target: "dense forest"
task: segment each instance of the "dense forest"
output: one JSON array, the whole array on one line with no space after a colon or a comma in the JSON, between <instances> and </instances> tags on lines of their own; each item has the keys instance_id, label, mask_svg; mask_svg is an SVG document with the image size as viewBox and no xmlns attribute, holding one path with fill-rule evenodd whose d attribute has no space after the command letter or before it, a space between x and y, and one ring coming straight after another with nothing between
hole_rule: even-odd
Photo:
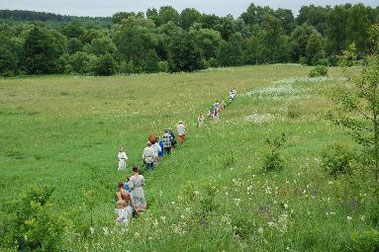
<instances>
[{"instance_id":1,"label":"dense forest","mask_svg":"<svg viewBox=\"0 0 379 252\"><path fill-rule=\"evenodd\" d=\"M222 67L257 64L284 63L298 63L310 65L337 65L338 57L345 50L353 51L357 60L371 50L367 32L371 25L379 22L379 7L373 8L361 4L353 5L349 4L323 7L311 5L302 7L297 17L288 9L273 9L252 4L237 19L230 15L223 17L201 13L192 7L179 12L168 5L158 9L148 9L146 13L122 12L116 13L110 18L73 17L40 12L0 10L0 74L7 76L26 74L86 74L103 75L162 72L194 71L211 67Z\"/></svg>"}]
</instances>

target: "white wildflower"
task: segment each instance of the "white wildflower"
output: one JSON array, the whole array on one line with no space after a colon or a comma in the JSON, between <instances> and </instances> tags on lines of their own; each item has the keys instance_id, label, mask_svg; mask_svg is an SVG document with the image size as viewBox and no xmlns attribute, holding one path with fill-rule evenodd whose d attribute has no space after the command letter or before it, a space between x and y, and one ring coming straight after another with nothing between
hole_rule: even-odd
<instances>
[{"instance_id":1,"label":"white wildflower","mask_svg":"<svg viewBox=\"0 0 379 252\"><path fill-rule=\"evenodd\" d=\"M263 234L264 230L262 227L259 227L257 231L259 234Z\"/></svg>"}]
</instances>

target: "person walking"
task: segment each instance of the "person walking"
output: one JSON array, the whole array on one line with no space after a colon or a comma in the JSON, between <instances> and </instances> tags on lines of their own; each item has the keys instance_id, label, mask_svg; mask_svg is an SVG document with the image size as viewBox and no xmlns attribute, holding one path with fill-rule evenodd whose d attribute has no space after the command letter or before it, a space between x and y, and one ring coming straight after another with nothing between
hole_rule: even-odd
<instances>
[{"instance_id":1,"label":"person walking","mask_svg":"<svg viewBox=\"0 0 379 252\"><path fill-rule=\"evenodd\" d=\"M121 171L126 170L126 163L128 158L126 154L125 149L122 147L120 147L118 154L118 158L119 162L118 167L118 171Z\"/></svg>"},{"instance_id":2,"label":"person walking","mask_svg":"<svg viewBox=\"0 0 379 252\"><path fill-rule=\"evenodd\" d=\"M165 153L168 155L170 155L171 151L172 141L173 139L169 129L166 129L164 135L162 136L162 140L164 148Z\"/></svg>"},{"instance_id":3,"label":"person walking","mask_svg":"<svg viewBox=\"0 0 379 252\"><path fill-rule=\"evenodd\" d=\"M177 127L178 140L180 144L186 140L186 128L183 122L184 121L179 121Z\"/></svg>"},{"instance_id":4,"label":"person walking","mask_svg":"<svg viewBox=\"0 0 379 252\"><path fill-rule=\"evenodd\" d=\"M154 170L155 166L154 164L158 157L155 152L155 151L152 147L152 145L150 141L149 142L148 140L147 145L144 149L142 156L142 160L145 165L147 170L150 171Z\"/></svg>"},{"instance_id":5,"label":"person walking","mask_svg":"<svg viewBox=\"0 0 379 252\"><path fill-rule=\"evenodd\" d=\"M200 113L197 119L197 123L198 127L202 127L204 123L204 115L201 113Z\"/></svg>"},{"instance_id":6,"label":"person walking","mask_svg":"<svg viewBox=\"0 0 379 252\"><path fill-rule=\"evenodd\" d=\"M164 145L162 139L162 137L159 137L158 141L160 148L160 150L158 152L158 158L161 159L163 158L164 152Z\"/></svg>"},{"instance_id":7,"label":"person walking","mask_svg":"<svg viewBox=\"0 0 379 252\"><path fill-rule=\"evenodd\" d=\"M144 176L139 174L139 170L138 166L134 166L133 169L134 175L130 178L131 192L131 202L134 208L134 209L139 216L140 212L145 210L147 206L143 188L144 184L145 186L145 181Z\"/></svg>"}]
</instances>

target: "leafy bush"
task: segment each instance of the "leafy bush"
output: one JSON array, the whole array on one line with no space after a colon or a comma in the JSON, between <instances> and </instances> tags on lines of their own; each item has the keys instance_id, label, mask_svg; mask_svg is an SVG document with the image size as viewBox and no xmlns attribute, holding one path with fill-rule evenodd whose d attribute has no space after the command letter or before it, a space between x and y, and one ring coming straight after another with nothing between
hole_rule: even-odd
<instances>
[{"instance_id":1,"label":"leafy bush","mask_svg":"<svg viewBox=\"0 0 379 252\"><path fill-rule=\"evenodd\" d=\"M100 56L97 59L97 61L94 68L94 73L97 75L107 76L116 74L117 68L117 64L115 60L112 56L111 54L107 53L107 54Z\"/></svg>"},{"instance_id":2,"label":"leafy bush","mask_svg":"<svg viewBox=\"0 0 379 252\"><path fill-rule=\"evenodd\" d=\"M159 62L158 63L158 71L161 72L169 72L169 65L167 61L161 61Z\"/></svg>"},{"instance_id":3,"label":"leafy bush","mask_svg":"<svg viewBox=\"0 0 379 252\"><path fill-rule=\"evenodd\" d=\"M348 146L339 143L335 143L330 145L329 145L327 149L322 153L322 165L325 170L331 175L336 176L340 174L346 174L351 172L351 162L353 159L353 154L351 150Z\"/></svg>"},{"instance_id":4,"label":"leafy bush","mask_svg":"<svg viewBox=\"0 0 379 252\"><path fill-rule=\"evenodd\" d=\"M58 250L63 230L63 222L51 214L50 206L47 202L54 190L54 189L46 187L33 187L28 191L24 197L6 206L6 218L1 222L0 234L2 238L0 241L0 247L15 248L22 251L54 251Z\"/></svg>"},{"instance_id":5,"label":"leafy bush","mask_svg":"<svg viewBox=\"0 0 379 252\"><path fill-rule=\"evenodd\" d=\"M279 136L275 137L271 139L266 139L266 144L268 148L268 151L264 156L263 168L268 172L270 171L281 170L284 166L284 161L281 155L280 154L280 150L283 146L286 141L286 136L284 133Z\"/></svg>"},{"instance_id":6,"label":"leafy bush","mask_svg":"<svg viewBox=\"0 0 379 252\"><path fill-rule=\"evenodd\" d=\"M318 66L317 66L311 69L311 70L308 76L312 78L317 77L319 77L328 76L328 72L327 67L320 65Z\"/></svg>"}]
</instances>

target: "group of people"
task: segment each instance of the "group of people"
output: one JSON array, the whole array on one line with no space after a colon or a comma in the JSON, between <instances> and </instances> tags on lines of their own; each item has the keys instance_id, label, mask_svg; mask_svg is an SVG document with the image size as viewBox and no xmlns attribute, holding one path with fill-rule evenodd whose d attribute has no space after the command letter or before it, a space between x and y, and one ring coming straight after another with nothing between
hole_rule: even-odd
<instances>
[{"instance_id":1,"label":"group of people","mask_svg":"<svg viewBox=\"0 0 379 252\"><path fill-rule=\"evenodd\" d=\"M183 122L184 121L179 121L176 127L177 135L177 141L175 134L171 128L167 128L164 132L163 135L158 137L154 135L149 136L149 140L146 147L144 149L142 155L142 161L148 172L154 170L157 165L164 155L168 155L169 156L177 143L177 142L181 143L185 141L187 132L186 127Z\"/></svg>"},{"instance_id":2,"label":"group of people","mask_svg":"<svg viewBox=\"0 0 379 252\"><path fill-rule=\"evenodd\" d=\"M139 167L134 165L133 169L133 174L129 179L128 175L125 182L118 182L117 187L117 200L116 219L116 223L121 224L128 225L129 221L133 214L140 215L140 212L144 211L147 206L143 188L145 184L145 180L143 175L139 174Z\"/></svg>"},{"instance_id":3,"label":"group of people","mask_svg":"<svg viewBox=\"0 0 379 252\"><path fill-rule=\"evenodd\" d=\"M211 107L208 111L208 114L207 114L210 119L215 121L219 121L219 117L220 111L224 110L227 106L227 104L223 99L220 103L217 99L216 101ZM234 88L229 91L229 103L230 103L234 100L237 92ZM201 127L204 123L204 116L201 112L198 117L198 127Z\"/></svg>"},{"instance_id":4,"label":"group of people","mask_svg":"<svg viewBox=\"0 0 379 252\"><path fill-rule=\"evenodd\" d=\"M128 224L130 219L133 214L138 216L145 210L147 206L143 188L145 184L144 176L140 174L140 170L138 166L133 166L133 176L127 176L125 182L118 182L117 187L117 200L116 219L116 223L121 224ZM142 155L142 161L146 171L153 171L165 154L169 156L177 143L175 134L171 128L167 128L161 136L149 135L147 145L144 149ZM183 121L179 121L176 127L178 143L183 143L186 139L187 132ZM126 166L128 158L124 148L120 147L118 154L118 158L119 162L118 169L120 171L126 170Z\"/></svg>"},{"instance_id":5,"label":"group of people","mask_svg":"<svg viewBox=\"0 0 379 252\"><path fill-rule=\"evenodd\" d=\"M144 176L140 174L140 170L138 166L133 166L133 173L132 177L126 176L126 182L118 182L117 187L117 198L116 223L128 225L130 218L134 215L138 216L146 209L147 205L143 188L145 184ZM175 133L171 128L166 128L162 136L150 135L148 138L147 146L143 149L142 158L143 165L147 171L153 171L165 154L169 156L177 143ZM219 119L219 113L226 108L227 105L223 99L221 102L216 101L208 112L208 115L212 120ZM187 130L182 120L176 125L177 139L179 143L186 141ZM126 170L128 157L124 148L120 147L118 154L118 158L119 162L118 169L120 171ZM199 127L203 126L205 118L203 114L199 114L197 123ZM235 99L236 91L234 88L229 91L229 103Z\"/></svg>"}]
</instances>

